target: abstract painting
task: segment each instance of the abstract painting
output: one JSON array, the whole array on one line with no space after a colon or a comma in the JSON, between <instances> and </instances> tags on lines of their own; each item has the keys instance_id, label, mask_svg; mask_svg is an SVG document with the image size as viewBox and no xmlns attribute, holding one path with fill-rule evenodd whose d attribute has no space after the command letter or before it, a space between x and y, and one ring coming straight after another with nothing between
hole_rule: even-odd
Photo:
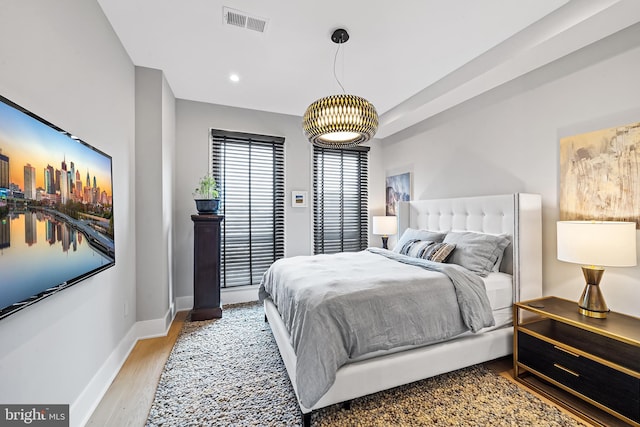
<instances>
[{"instance_id":1,"label":"abstract painting","mask_svg":"<svg viewBox=\"0 0 640 427\"><path fill-rule=\"evenodd\" d=\"M637 223L636 227L640 229L640 122L571 136L560 139L560 220L570 220L631 221Z\"/></svg>"},{"instance_id":2,"label":"abstract painting","mask_svg":"<svg viewBox=\"0 0 640 427\"><path fill-rule=\"evenodd\" d=\"M386 178L386 216L393 216L397 215L397 203L401 201L410 201L410 189L411 182L410 177L410 173L406 173L392 176Z\"/></svg>"}]
</instances>

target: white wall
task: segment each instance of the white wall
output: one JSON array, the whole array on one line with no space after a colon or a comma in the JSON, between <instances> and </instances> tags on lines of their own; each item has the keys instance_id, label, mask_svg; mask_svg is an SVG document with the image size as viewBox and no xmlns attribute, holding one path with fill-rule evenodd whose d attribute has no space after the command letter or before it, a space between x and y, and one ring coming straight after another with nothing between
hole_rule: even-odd
<instances>
[{"instance_id":1,"label":"white wall","mask_svg":"<svg viewBox=\"0 0 640 427\"><path fill-rule=\"evenodd\" d=\"M173 292L172 269L172 250L173 178L175 142L175 99L162 71L143 67L135 67L136 79L136 217L136 269L137 297L136 312L138 321L154 322L145 324L152 334L154 329L165 331L172 319Z\"/></svg>"},{"instance_id":2,"label":"white wall","mask_svg":"<svg viewBox=\"0 0 640 427\"><path fill-rule=\"evenodd\" d=\"M382 143L383 168L377 171L381 176L410 171L413 175L413 199L524 192L542 194L543 212L543 265L544 293L577 301L584 286L580 266L556 261L556 222L559 218L558 198L559 138L563 136L640 121L640 25L631 28L460 106L456 107L396 136L388 138ZM602 280L603 293L611 310L640 316L640 267L632 268L608 268ZM384 186L372 189L372 200L382 203Z\"/></svg>"},{"instance_id":3,"label":"white wall","mask_svg":"<svg viewBox=\"0 0 640 427\"><path fill-rule=\"evenodd\" d=\"M135 214L134 191L134 67L96 2L83 0L2 0L0 8L0 90L1 94L112 156L113 164L116 266L0 321L0 403L52 403L71 404L71 425L78 425L90 411L96 397L102 390L92 380L105 364L118 362L114 349L121 348L135 320Z\"/></svg>"},{"instance_id":4,"label":"white wall","mask_svg":"<svg viewBox=\"0 0 640 427\"><path fill-rule=\"evenodd\" d=\"M175 294L174 269L173 243L175 230L173 222L175 183L176 121L176 100L163 72L162 81L163 112L162 129L162 190L163 194L162 215L163 221L162 225L163 247L166 248L164 252L164 259L159 260L160 264L165 264L167 269L168 289L168 297L166 301L169 305L169 310L165 318L165 328L169 327L175 313Z\"/></svg>"}]
</instances>

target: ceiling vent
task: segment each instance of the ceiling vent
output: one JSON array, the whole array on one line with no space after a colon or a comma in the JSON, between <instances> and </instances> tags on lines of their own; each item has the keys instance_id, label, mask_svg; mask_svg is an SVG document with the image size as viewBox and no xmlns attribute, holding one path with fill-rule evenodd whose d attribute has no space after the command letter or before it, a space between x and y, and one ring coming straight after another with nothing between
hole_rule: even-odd
<instances>
[{"instance_id":1,"label":"ceiling vent","mask_svg":"<svg viewBox=\"0 0 640 427\"><path fill-rule=\"evenodd\" d=\"M236 26L238 27L256 31L261 33L265 32L268 21L266 19L248 14L248 13L226 7L223 7L223 20L225 24Z\"/></svg>"}]
</instances>

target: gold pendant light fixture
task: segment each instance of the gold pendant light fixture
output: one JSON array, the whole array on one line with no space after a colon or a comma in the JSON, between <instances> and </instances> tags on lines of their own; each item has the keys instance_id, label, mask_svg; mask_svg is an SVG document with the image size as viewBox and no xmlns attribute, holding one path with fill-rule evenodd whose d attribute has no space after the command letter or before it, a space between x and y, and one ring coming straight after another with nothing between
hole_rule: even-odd
<instances>
[{"instance_id":1,"label":"gold pendant light fixture","mask_svg":"<svg viewBox=\"0 0 640 427\"><path fill-rule=\"evenodd\" d=\"M375 135L378 125L378 117L375 107L367 100L358 96L343 93L322 98L312 103L307 109L303 117L303 130L306 137L312 144L325 148L344 148L353 147L369 140ZM338 45L346 42L350 37L345 29L337 29L332 33L331 40ZM336 76L338 83L344 91L342 85ZM334 60L334 77L335 75L335 58Z\"/></svg>"}]
</instances>

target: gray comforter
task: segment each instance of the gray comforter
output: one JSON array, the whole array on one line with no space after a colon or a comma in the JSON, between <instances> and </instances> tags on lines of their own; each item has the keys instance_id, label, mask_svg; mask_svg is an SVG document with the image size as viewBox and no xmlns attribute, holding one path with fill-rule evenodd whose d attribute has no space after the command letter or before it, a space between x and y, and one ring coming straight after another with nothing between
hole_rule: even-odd
<instances>
[{"instance_id":1,"label":"gray comforter","mask_svg":"<svg viewBox=\"0 0 640 427\"><path fill-rule=\"evenodd\" d=\"M482 279L462 267L452 264L443 264L405 256L381 249L371 248L366 251L328 255L302 256L282 259L274 263L264 275L259 292L260 299L272 298L291 336L291 342L297 358L296 385L301 404L310 409L334 383L336 370L350 360L371 352L409 345L424 345L448 339L469 330L475 332L494 323L493 317Z\"/></svg>"}]
</instances>

